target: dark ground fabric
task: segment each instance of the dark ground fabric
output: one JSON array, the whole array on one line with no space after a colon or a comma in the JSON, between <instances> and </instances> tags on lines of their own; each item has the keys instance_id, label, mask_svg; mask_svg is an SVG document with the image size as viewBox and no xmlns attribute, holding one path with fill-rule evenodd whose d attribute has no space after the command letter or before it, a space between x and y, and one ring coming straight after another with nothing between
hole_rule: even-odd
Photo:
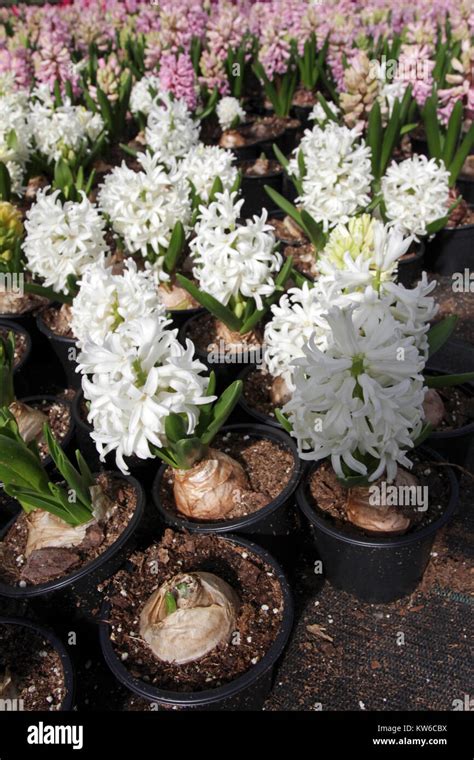
<instances>
[{"instance_id":1,"label":"dark ground fabric","mask_svg":"<svg viewBox=\"0 0 474 760\"><path fill-rule=\"evenodd\" d=\"M474 479L465 474L461 479L459 511L455 518L439 536L433 548L430 563L421 585L412 596L389 605L368 605L334 588L313 573L315 551L309 538L304 539L296 560L287 570L295 598L295 627L286 651L279 664L272 691L263 708L268 711L397 710L451 710L473 692L472 640L474 591L473 544ZM104 663L99 646L96 626L84 620L72 610L42 601L22 605L0 599L0 614L22 615L47 623L67 643L77 671L77 709L82 710L147 710L150 706L134 697L117 682ZM464 317L448 347L433 358L433 367L459 372L474 370L474 324L469 314ZM449 283L445 281L441 291L446 313L455 308ZM152 512L145 542L160 532ZM470 471L474 473L474 447L469 456Z\"/></svg>"}]
</instances>

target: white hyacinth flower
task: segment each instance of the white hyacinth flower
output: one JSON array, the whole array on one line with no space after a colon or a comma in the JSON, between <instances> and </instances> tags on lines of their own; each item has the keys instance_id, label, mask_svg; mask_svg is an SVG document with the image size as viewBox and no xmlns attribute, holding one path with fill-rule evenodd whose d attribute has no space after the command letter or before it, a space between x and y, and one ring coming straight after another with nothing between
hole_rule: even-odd
<instances>
[{"instance_id":1,"label":"white hyacinth flower","mask_svg":"<svg viewBox=\"0 0 474 760\"><path fill-rule=\"evenodd\" d=\"M159 298L153 278L146 271L138 271L135 262L130 258L125 261L124 270L119 274L114 274L112 269L103 259L88 267L78 284L79 289L72 305L71 329L80 347L89 339L100 346L108 334L117 330L124 322L149 316L161 315L164 319L165 309Z\"/></svg>"},{"instance_id":2,"label":"white hyacinth flower","mask_svg":"<svg viewBox=\"0 0 474 760\"><path fill-rule=\"evenodd\" d=\"M371 170L370 149L361 138L358 131L330 122L324 129L318 126L306 131L299 146L294 152L288 167L290 173L299 178L298 154L301 150L305 165L305 173L302 179L302 193L296 200L317 222L322 223L325 231L340 223L344 223L369 204L372 178Z\"/></svg>"},{"instance_id":3,"label":"white hyacinth flower","mask_svg":"<svg viewBox=\"0 0 474 760\"><path fill-rule=\"evenodd\" d=\"M406 233L418 237L425 236L429 224L447 215L449 204L449 173L441 161L439 166L435 159L430 160L425 156L415 155L399 163L392 162L382 179L381 186L387 217L395 223L401 226Z\"/></svg>"},{"instance_id":4,"label":"white hyacinth flower","mask_svg":"<svg viewBox=\"0 0 474 760\"><path fill-rule=\"evenodd\" d=\"M151 252L155 258L153 265L154 272L158 280L166 280L170 278L162 269L163 257L170 242L172 232L176 222L181 221L186 227L191 217L191 206L188 183L176 169L168 171L159 163L160 157L143 153L137 158L144 170L136 172L126 166L125 162L108 174L100 188L98 201L101 209L110 219L113 229L123 240L128 253L132 254L140 252L146 258Z\"/></svg>"},{"instance_id":5,"label":"white hyacinth flower","mask_svg":"<svg viewBox=\"0 0 474 760\"><path fill-rule=\"evenodd\" d=\"M82 381L85 398L89 401L89 420L94 428L92 435L102 460L111 451L115 451L117 465L123 473L129 472L124 457L136 456L142 460L155 456L150 447L162 447L168 445L165 429L166 418L171 412L186 416L188 434L193 433L199 419L199 407L216 398L205 395L209 380L204 376L205 366L193 358L194 346L189 340L184 348L177 339L176 332L166 329L166 322L158 315L126 321L99 344L87 340L78 358L80 370L91 377L84 376Z\"/></svg>"},{"instance_id":6,"label":"white hyacinth flower","mask_svg":"<svg viewBox=\"0 0 474 760\"><path fill-rule=\"evenodd\" d=\"M199 143L199 125L193 118L184 101L180 100L173 100L169 94L162 93L159 97L155 98L149 112L145 134L146 143L155 152L159 152L167 161L184 157L192 147Z\"/></svg>"},{"instance_id":7,"label":"white hyacinth flower","mask_svg":"<svg viewBox=\"0 0 474 760\"><path fill-rule=\"evenodd\" d=\"M295 360L294 389L292 398L282 409L290 420L302 459L319 460L329 457L336 474L342 478L350 474L365 476L372 482L385 473L389 481L394 479L398 464L410 469L411 465L405 453L422 430L424 389L422 371L425 363L415 345L414 338L394 329L392 314L381 314L376 329L365 330L364 324L354 325L352 306L344 310L334 306L328 313L326 318L330 329L330 342L325 351L319 350L312 339L304 349L304 358Z\"/></svg>"},{"instance_id":8,"label":"white hyacinth flower","mask_svg":"<svg viewBox=\"0 0 474 760\"><path fill-rule=\"evenodd\" d=\"M130 98L130 110L134 115L141 113L148 117L155 98L161 90L160 78L152 74L148 74L143 77L133 85Z\"/></svg>"},{"instance_id":9,"label":"white hyacinth flower","mask_svg":"<svg viewBox=\"0 0 474 760\"><path fill-rule=\"evenodd\" d=\"M37 150L46 157L49 162L55 162L61 158L72 160L85 150L90 147L104 129L104 123L100 114L91 112L82 106L75 106L66 98L61 106L55 107L51 100L38 100L30 106L29 124Z\"/></svg>"},{"instance_id":10,"label":"white hyacinth flower","mask_svg":"<svg viewBox=\"0 0 474 760\"><path fill-rule=\"evenodd\" d=\"M25 167L29 157L31 148L31 131L27 115L27 104L22 94L18 93L11 93L0 97L0 161L6 165L10 175L12 190L15 194L20 194L22 190L22 184Z\"/></svg>"},{"instance_id":11,"label":"white hyacinth flower","mask_svg":"<svg viewBox=\"0 0 474 760\"><path fill-rule=\"evenodd\" d=\"M217 146L208 146L201 143L192 148L179 164L179 169L181 173L188 181L192 183L202 201L207 202L215 180L219 176L224 190L230 190L237 180L238 170L233 164L235 158L231 151L225 150Z\"/></svg>"},{"instance_id":12,"label":"white hyacinth flower","mask_svg":"<svg viewBox=\"0 0 474 760\"><path fill-rule=\"evenodd\" d=\"M274 277L281 267L283 257L274 250L275 240L271 225L266 224L267 212L264 208L261 217L256 216L242 224L237 223L243 200L236 202L237 194L227 191L217 194L216 200L207 207L200 207L201 216L195 230L196 234L190 245L195 266L193 272L202 290L227 306L231 298L237 299L241 296L248 298L254 298L258 309L263 307L262 298L272 295L275 289Z\"/></svg>"},{"instance_id":13,"label":"white hyacinth flower","mask_svg":"<svg viewBox=\"0 0 474 760\"><path fill-rule=\"evenodd\" d=\"M59 198L60 190L48 195L48 188L38 191L36 202L27 213L25 222L26 236L23 246L29 270L43 279L45 287L51 287L57 292L68 293L67 277L80 277L88 266L98 261L108 250L104 234L105 222L96 208L82 192L80 202L67 201L63 204Z\"/></svg>"},{"instance_id":14,"label":"white hyacinth flower","mask_svg":"<svg viewBox=\"0 0 474 760\"><path fill-rule=\"evenodd\" d=\"M229 96L223 96L218 102L216 108L216 112L219 124L223 131L227 130L241 122L245 119L246 113L237 98Z\"/></svg>"}]
</instances>

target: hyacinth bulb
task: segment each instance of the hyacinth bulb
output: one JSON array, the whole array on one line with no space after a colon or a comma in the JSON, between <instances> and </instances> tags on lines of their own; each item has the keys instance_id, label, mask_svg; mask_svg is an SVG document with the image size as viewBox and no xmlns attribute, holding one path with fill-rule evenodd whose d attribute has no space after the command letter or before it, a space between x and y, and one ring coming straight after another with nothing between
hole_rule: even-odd
<instances>
[{"instance_id":1,"label":"hyacinth bulb","mask_svg":"<svg viewBox=\"0 0 474 760\"><path fill-rule=\"evenodd\" d=\"M180 665L200 659L220 644L228 643L234 629L239 605L239 601L235 592L225 581L213 574L201 571L176 575L161 585L150 597L143 608L140 617L140 634L157 658L163 661Z\"/></svg>"},{"instance_id":2,"label":"hyacinth bulb","mask_svg":"<svg viewBox=\"0 0 474 760\"><path fill-rule=\"evenodd\" d=\"M47 548L71 548L82 543L86 535L87 528L89 527L90 523L77 526L70 526L62 520L51 513L36 509L29 514L27 519L28 533L25 555L27 558L35 551Z\"/></svg>"},{"instance_id":3,"label":"hyacinth bulb","mask_svg":"<svg viewBox=\"0 0 474 760\"><path fill-rule=\"evenodd\" d=\"M437 391L431 388L427 390L423 403L423 408L425 416L425 421L430 424L433 428L437 428L443 420L445 413L445 406L441 397Z\"/></svg>"},{"instance_id":4,"label":"hyacinth bulb","mask_svg":"<svg viewBox=\"0 0 474 760\"><path fill-rule=\"evenodd\" d=\"M370 503L371 492L369 487L356 487L349 489L346 505L346 514L349 521L360 528L372 532L399 534L405 533L411 525L410 518L398 511L394 506L382 504L376 505ZM396 487L417 486L418 482L415 476L399 467L394 483ZM379 487L383 480L379 480L375 485Z\"/></svg>"},{"instance_id":5,"label":"hyacinth bulb","mask_svg":"<svg viewBox=\"0 0 474 760\"><path fill-rule=\"evenodd\" d=\"M225 453L211 448L205 457L188 470L174 470L174 496L177 509L183 514L194 519L208 520L224 518L238 502L242 491L249 488L247 477L241 465Z\"/></svg>"},{"instance_id":6,"label":"hyacinth bulb","mask_svg":"<svg viewBox=\"0 0 474 760\"><path fill-rule=\"evenodd\" d=\"M275 406L281 406L287 403L291 398L291 392L285 380L282 376L278 376L273 379L271 384L270 391L270 396L272 401Z\"/></svg>"},{"instance_id":7,"label":"hyacinth bulb","mask_svg":"<svg viewBox=\"0 0 474 760\"><path fill-rule=\"evenodd\" d=\"M18 401L13 401L8 408L15 418L20 435L27 444L35 440L37 441L41 439L43 435L43 427L48 421L48 417L41 411L33 408L22 402Z\"/></svg>"}]
</instances>

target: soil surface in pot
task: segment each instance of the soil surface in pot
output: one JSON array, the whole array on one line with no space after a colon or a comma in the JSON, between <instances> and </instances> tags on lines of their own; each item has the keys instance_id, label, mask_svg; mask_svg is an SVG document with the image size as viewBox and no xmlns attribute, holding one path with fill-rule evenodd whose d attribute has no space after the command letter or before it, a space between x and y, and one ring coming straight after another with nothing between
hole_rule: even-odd
<instances>
[{"instance_id":1,"label":"soil surface in pot","mask_svg":"<svg viewBox=\"0 0 474 760\"><path fill-rule=\"evenodd\" d=\"M250 486L249 490L243 491L239 502L222 519L229 520L239 518L256 512L278 497L290 480L294 466L293 457L289 449L271 440L233 432L216 435L211 447L224 452L241 464L247 476ZM160 498L164 507L182 517L181 513L177 510L173 494L173 474L171 468L167 468L161 481Z\"/></svg>"},{"instance_id":2,"label":"soil surface in pot","mask_svg":"<svg viewBox=\"0 0 474 760\"><path fill-rule=\"evenodd\" d=\"M109 615L111 640L117 655L132 676L161 689L186 692L211 689L230 682L247 671L265 655L277 636L283 617L283 601L281 588L272 568L245 548L213 535L179 534L167 529L161 542L131 556L132 571L121 570L114 576L109 592L111 607ZM199 660L182 665L175 665L158 660L139 634L139 619L142 608L154 591L176 573L203 571L215 574L231 585L239 597L240 605L234 633L229 644L219 645Z\"/></svg>"},{"instance_id":3,"label":"soil surface in pot","mask_svg":"<svg viewBox=\"0 0 474 760\"><path fill-rule=\"evenodd\" d=\"M25 553L28 535L27 515L22 511L0 544L0 580L7 584L21 587L48 582L77 570L95 559L113 545L127 527L134 513L137 503L137 493L131 484L124 480L116 479L104 473L98 476L97 481L115 505L105 523L94 523L87 530L82 544L68 548L58 548L48 547L33 551L27 559Z\"/></svg>"},{"instance_id":4,"label":"soil surface in pot","mask_svg":"<svg viewBox=\"0 0 474 760\"><path fill-rule=\"evenodd\" d=\"M283 135L288 126L290 120L273 115L259 118L249 124L242 125L234 130L228 130L223 133L219 141L219 145L224 148L231 148L248 147L260 142L273 140Z\"/></svg>"},{"instance_id":5,"label":"soil surface in pot","mask_svg":"<svg viewBox=\"0 0 474 760\"><path fill-rule=\"evenodd\" d=\"M14 367L17 367L23 358L27 350L27 340L25 334L0 325L0 334L6 339L11 331L13 334L15 343L14 354Z\"/></svg>"},{"instance_id":6,"label":"soil surface in pot","mask_svg":"<svg viewBox=\"0 0 474 760\"><path fill-rule=\"evenodd\" d=\"M74 336L70 327L69 320L65 320L60 308L54 307L50 307L41 312L41 316L45 324L56 336L74 340Z\"/></svg>"},{"instance_id":7,"label":"soil surface in pot","mask_svg":"<svg viewBox=\"0 0 474 760\"><path fill-rule=\"evenodd\" d=\"M459 228L474 224L474 208L470 207L465 200L461 200L457 207L453 210L446 225L446 229ZM457 200L457 196L450 199L453 201Z\"/></svg>"},{"instance_id":8,"label":"soil surface in pot","mask_svg":"<svg viewBox=\"0 0 474 760\"><path fill-rule=\"evenodd\" d=\"M72 417L69 405L63 403L59 400L52 402L49 400L45 399L27 404L35 409L42 411L48 418L48 423L57 441L61 444L66 438L70 430L72 423ZM38 440L38 447L41 459L45 459L50 455L45 439Z\"/></svg>"},{"instance_id":9,"label":"soil surface in pot","mask_svg":"<svg viewBox=\"0 0 474 760\"><path fill-rule=\"evenodd\" d=\"M270 395L273 378L268 372L256 368L251 370L245 377L243 387L243 396L249 407L261 413L269 416L275 418L275 405L272 400Z\"/></svg>"},{"instance_id":10,"label":"soil surface in pot","mask_svg":"<svg viewBox=\"0 0 474 760\"><path fill-rule=\"evenodd\" d=\"M440 424L435 428L435 432L456 430L469 424L474 421L474 397L460 387L448 387L436 389L444 404L445 410L444 416Z\"/></svg>"},{"instance_id":11,"label":"soil surface in pot","mask_svg":"<svg viewBox=\"0 0 474 760\"><path fill-rule=\"evenodd\" d=\"M310 475L306 488L307 497L317 513L332 523L334 527L356 538L377 537L382 537L384 533L376 533L359 528L347 520L344 506L347 489L335 480L330 462L325 461ZM409 458L414 464L410 471L417 479L418 485L427 487L428 501L428 510L420 511L418 505L406 504L395 507L396 510L412 520L412 525L404 535L420 530L438 519L443 513L447 506L449 497L449 482L443 466L439 466L436 462L423 460L416 452L409 452ZM320 507L321 503L325 504L325 510Z\"/></svg>"},{"instance_id":12,"label":"soil surface in pot","mask_svg":"<svg viewBox=\"0 0 474 760\"><path fill-rule=\"evenodd\" d=\"M282 173L282 168L278 161L269 159L265 157L259 158L253 161L242 161L239 166L243 173L244 177L257 178Z\"/></svg>"},{"instance_id":13,"label":"soil surface in pot","mask_svg":"<svg viewBox=\"0 0 474 760\"><path fill-rule=\"evenodd\" d=\"M13 625L0 623L0 672L8 671L18 693L16 698L23 701L23 710L28 711L55 711L60 709L66 695L63 667L60 656L48 640L29 628L17 624Z\"/></svg>"},{"instance_id":14,"label":"soil surface in pot","mask_svg":"<svg viewBox=\"0 0 474 760\"><path fill-rule=\"evenodd\" d=\"M206 354L215 351L221 352L222 344L222 339L218 334L217 321L213 315L209 314L204 314L197 319L192 320L188 326L187 333L187 337L191 339L195 346L201 351ZM242 339L243 358L246 356L246 352L258 349L261 345L254 342L246 342L245 336L240 336ZM234 353L235 349L229 348L226 343L225 353Z\"/></svg>"}]
</instances>

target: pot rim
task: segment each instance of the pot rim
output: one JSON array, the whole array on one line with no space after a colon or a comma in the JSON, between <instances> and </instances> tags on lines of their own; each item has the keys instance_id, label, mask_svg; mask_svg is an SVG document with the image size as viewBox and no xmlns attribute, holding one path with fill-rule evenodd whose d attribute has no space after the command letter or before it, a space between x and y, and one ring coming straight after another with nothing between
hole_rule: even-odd
<instances>
[{"instance_id":1,"label":"pot rim","mask_svg":"<svg viewBox=\"0 0 474 760\"><path fill-rule=\"evenodd\" d=\"M70 711L73 705L75 688L75 683L74 670L71 658L63 642L58 638L54 632L47 628L30 620L12 616L0 616L0 625L15 625L30 629L49 641L52 646L60 657L63 670L64 682L66 690L65 698L61 704L60 711Z\"/></svg>"},{"instance_id":2,"label":"pot rim","mask_svg":"<svg viewBox=\"0 0 474 760\"><path fill-rule=\"evenodd\" d=\"M26 349L23 356L14 368L14 373L18 372L25 364L30 357L33 343L30 334L26 328L12 320L0 318L0 328L6 328L14 333L21 334L26 338Z\"/></svg>"},{"instance_id":3,"label":"pot rim","mask_svg":"<svg viewBox=\"0 0 474 760\"><path fill-rule=\"evenodd\" d=\"M438 518L423 528L401 536L386 536L375 537L350 535L343 530L331 525L316 509L308 500L305 493L306 485L313 472L319 467L322 462L313 462L306 472L296 492L296 497L298 505L311 524L320 531L347 544L382 549L392 549L401 548L421 541L435 533L452 517L457 506L459 493L459 484L451 466L444 468L450 485L450 491L446 508ZM419 450L430 458L441 462L445 462L444 458L435 451L426 446L421 446Z\"/></svg>"},{"instance_id":4,"label":"pot rim","mask_svg":"<svg viewBox=\"0 0 474 760\"><path fill-rule=\"evenodd\" d=\"M110 557L115 555L124 545L135 530L144 513L146 498L145 491L137 479L132 476L126 476L116 471L110 471L112 477L125 480L133 486L137 494L137 502L135 510L128 524L113 544L91 562L86 563L73 572L50 581L43 583L24 587L12 586L0 580L0 598L4 596L9 598L26 599L42 596L50 592L61 590L82 579L93 572L105 563ZM19 517L20 512L11 519L0 533L0 542L8 531Z\"/></svg>"},{"instance_id":5,"label":"pot rim","mask_svg":"<svg viewBox=\"0 0 474 760\"><path fill-rule=\"evenodd\" d=\"M160 467L153 481L151 492L153 504L167 525L172 525L176 528L187 530L191 532L205 534L211 533L220 534L241 530L250 527L269 516L284 504L287 499L294 493L298 486L302 471L302 463L298 455L296 446L288 434L282 429L256 423L241 423L224 426L220 432L239 432L260 438L266 438L284 445L292 454L294 466L290 479L285 487L277 497L261 508L247 515L227 520L205 521L192 520L167 509L162 505L159 496L159 488L165 472L168 466L164 462Z\"/></svg>"},{"instance_id":6,"label":"pot rim","mask_svg":"<svg viewBox=\"0 0 474 760\"><path fill-rule=\"evenodd\" d=\"M49 340L53 340L73 346L77 346L77 342L75 338L70 338L65 336L61 336L53 332L46 324L43 318L43 312L51 308L56 309L58 302L53 302L40 311L36 316L36 323L39 331L46 336Z\"/></svg>"},{"instance_id":7,"label":"pot rim","mask_svg":"<svg viewBox=\"0 0 474 760\"><path fill-rule=\"evenodd\" d=\"M99 637L103 656L108 666L119 681L138 696L163 705L179 705L185 707L197 707L207 704L214 704L224 699L231 698L244 690L273 667L281 655L287 643L292 629L294 616L293 600L289 584L279 563L264 549L258 545L239 536L230 534L223 536L219 536L219 540L224 540L246 549L256 555L272 568L279 582L283 599L283 618L277 636L262 658L247 671L228 683L214 688L191 692L177 692L160 688L133 677L115 653L109 636L108 617L110 610L110 601L104 600L101 608L99 628Z\"/></svg>"}]
</instances>

